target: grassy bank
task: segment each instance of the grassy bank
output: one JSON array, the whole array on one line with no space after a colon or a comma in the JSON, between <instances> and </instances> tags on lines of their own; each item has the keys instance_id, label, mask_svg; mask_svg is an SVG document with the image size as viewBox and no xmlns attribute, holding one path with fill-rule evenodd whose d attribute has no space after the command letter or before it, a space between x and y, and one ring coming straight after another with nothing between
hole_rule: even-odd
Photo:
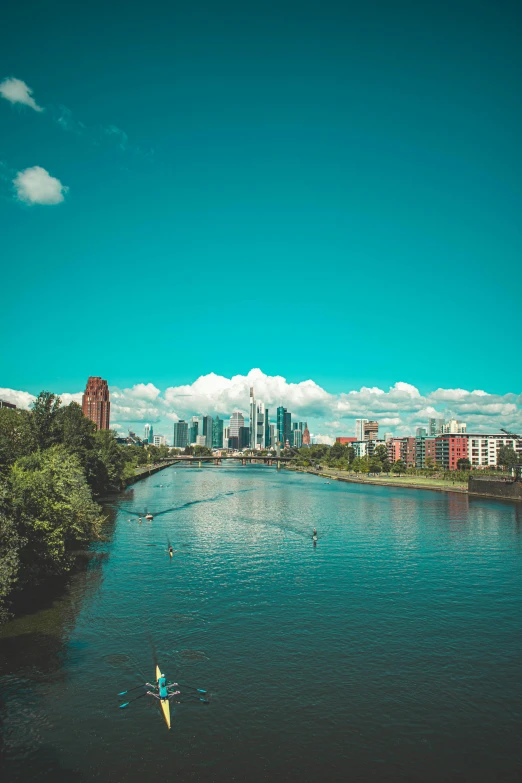
<instances>
[{"instance_id":1,"label":"grassy bank","mask_svg":"<svg viewBox=\"0 0 522 783\"><path fill-rule=\"evenodd\" d=\"M462 493L467 493L467 483L460 481L451 481L438 478L431 478L422 476L375 475L359 474L323 467L319 471L311 468L294 468L290 467L289 469L305 472L335 480L339 480L351 483L392 486L408 488L423 489L439 491L450 491Z\"/></svg>"}]
</instances>

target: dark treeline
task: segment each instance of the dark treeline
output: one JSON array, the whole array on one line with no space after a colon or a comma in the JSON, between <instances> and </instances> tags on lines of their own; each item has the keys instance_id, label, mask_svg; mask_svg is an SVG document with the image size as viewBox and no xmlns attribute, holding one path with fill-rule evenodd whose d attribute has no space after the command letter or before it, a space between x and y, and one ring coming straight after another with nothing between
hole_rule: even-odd
<instances>
[{"instance_id":1,"label":"dark treeline","mask_svg":"<svg viewBox=\"0 0 522 783\"><path fill-rule=\"evenodd\" d=\"M120 490L126 477L133 476L137 465L153 461L169 453L167 448L119 447L113 432L109 430L97 431L93 422L83 416L80 406L75 402L63 407L59 398L49 392L41 392L30 411L0 408L0 623L7 618L10 601L18 591L69 571L74 563L74 551L100 536L102 521L101 509L95 499L112 490Z\"/></svg>"}]
</instances>

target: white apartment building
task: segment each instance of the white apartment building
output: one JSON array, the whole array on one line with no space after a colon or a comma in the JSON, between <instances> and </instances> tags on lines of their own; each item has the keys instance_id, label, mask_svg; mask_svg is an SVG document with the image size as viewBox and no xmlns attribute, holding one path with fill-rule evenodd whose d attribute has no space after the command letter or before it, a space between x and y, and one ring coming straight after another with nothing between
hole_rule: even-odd
<instances>
[{"instance_id":1,"label":"white apartment building","mask_svg":"<svg viewBox=\"0 0 522 783\"><path fill-rule=\"evenodd\" d=\"M467 433L468 445L468 458L473 467L485 467L497 465L497 457L499 449L504 446L511 447L518 454L522 456L522 438L518 439L514 439L509 437L504 434L479 434Z\"/></svg>"},{"instance_id":2,"label":"white apartment building","mask_svg":"<svg viewBox=\"0 0 522 783\"><path fill-rule=\"evenodd\" d=\"M442 425L442 434L462 434L466 433L467 424L463 422L455 419L452 419Z\"/></svg>"},{"instance_id":3,"label":"white apartment building","mask_svg":"<svg viewBox=\"0 0 522 783\"><path fill-rule=\"evenodd\" d=\"M153 441L154 439L153 445L157 447L161 446L166 445L166 437L163 435L154 435Z\"/></svg>"}]
</instances>

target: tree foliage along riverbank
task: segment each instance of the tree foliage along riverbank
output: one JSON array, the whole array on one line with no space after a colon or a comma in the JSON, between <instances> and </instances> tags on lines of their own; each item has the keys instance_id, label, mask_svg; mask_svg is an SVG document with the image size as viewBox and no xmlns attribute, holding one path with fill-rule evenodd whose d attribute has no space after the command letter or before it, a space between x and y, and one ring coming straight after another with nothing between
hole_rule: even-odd
<instances>
[{"instance_id":1,"label":"tree foliage along riverbank","mask_svg":"<svg viewBox=\"0 0 522 783\"><path fill-rule=\"evenodd\" d=\"M376 447L372 456L356 457L354 448L349 445L336 443L331 446L320 444L302 448L295 454L295 466L306 467L314 467L320 464L327 467L358 474L370 474L377 475L381 473L410 476L423 476L429 478L436 478L450 482L467 482L470 475L470 464L468 459L459 461L463 470L447 471L440 466L434 465L423 468L407 468L402 459L392 463L388 461L386 448L383 444ZM503 447L499 452L498 462L501 467L512 468L520 459L510 447ZM479 469L480 475L485 475L487 471Z\"/></svg>"},{"instance_id":2,"label":"tree foliage along riverbank","mask_svg":"<svg viewBox=\"0 0 522 783\"><path fill-rule=\"evenodd\" d=\"M146 448L119 446L111 430L97 431L93 422L83 416L80 406L74 402L63 407L59 398L49 392L41 392L30 411L0 408L0 623L7 618L10 601L18 591L69 571L74 563L74 551L99 537L102 523L101 507L94 500L111 490L119 490L127 477L133 476L137 465L153 461L168 454L168 447Z\"/></svg>"}]
</instances>

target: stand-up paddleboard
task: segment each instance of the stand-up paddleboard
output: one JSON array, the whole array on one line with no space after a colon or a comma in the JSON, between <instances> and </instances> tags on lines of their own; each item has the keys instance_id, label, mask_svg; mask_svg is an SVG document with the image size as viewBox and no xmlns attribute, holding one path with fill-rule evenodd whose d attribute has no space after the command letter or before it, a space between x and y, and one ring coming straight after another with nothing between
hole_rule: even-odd
<instances>
[{"instance_id":1,"label":"stand-up paddleboard","mask_svg":"<svg viewBox=\"0 0 522 783\"><path fill-rule=\"evenodd\" d=\"M168 699L160 699L160 703L167 727L170 729L171 728L170 715L170 705ZM156 684L161 676L161 671L158 665L156 665Z\"/></svg>"}]
</instances>

